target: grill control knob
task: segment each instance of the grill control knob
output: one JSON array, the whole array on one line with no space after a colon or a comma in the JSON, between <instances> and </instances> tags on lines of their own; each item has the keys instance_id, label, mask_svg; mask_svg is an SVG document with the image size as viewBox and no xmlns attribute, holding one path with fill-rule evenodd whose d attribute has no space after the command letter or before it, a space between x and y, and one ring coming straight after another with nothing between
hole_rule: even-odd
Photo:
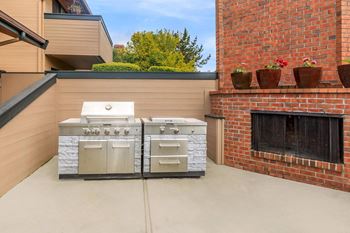
<instances>
[{"instance_id":1,"label":"grill control knob","mask_svg":"<svg viewBox=\"0 0 350 233\"><path fill-rule=\"evenodd\" d=\"M109 135L110 133L110 129L106 128L105 130L104 128L104 133L105 135Z\"/></svg>"},{"instance_id":2,"label":"grill control knob","mask_svg":"<svg viewBox=\"0 0 350 233\"><path fill-rule=\"evenodd\" d=\"M172 129L174 130L174 134L177 134L181 131L177 128Z\"/></svg>"},{"instance_id":3,"label":"grill control knob","mask_svg":"<svg viewBox=\"0 0 350 233\"><path fill-rule=\"evenodd\" d=\"M160 132L162 135L165 131L165 128L166 127L162 126L160 128Z\"/></svg>"},{"instance_id":4,"label":"grill control knob","mask_svg":"<svg viewBox=\"0 0 350 233\"><path fill-rule=\"evenodd\" d=\"M91 130L87 128L83 128L83 134L85 135L89 135L91 132Z\"/></svg>"},{"instance_id":5,"label":"grill control knob","mask_svg":"<svg viewBox=\"0 0 350 233\"><path fill-rule=\"evenodd\" d=\"M95 135L99 135L101 132L101 130L97 128L95 128L93 132L94 132Z\"/></svg>"},{"instance_id":6,"label":"grill control knob","mask_svg":"<svg viewBox=\"0 0 350 233\"><path fill-rule=\"evenodd\" d=\"M127 135L130 133L130 129L129 128L125 128L124 130L124 134Z\"/></svg>"},{"instance_id":7,"label":"grill control knob","mask_svg":"<svg viewBox=\"0 0 350 233\"><path fill-rule=\"evenodd\" d=\"M114 134L117 135L121 134L120 133L120 129L116 128L114 130Z\"/></svg>"}]
</instances>

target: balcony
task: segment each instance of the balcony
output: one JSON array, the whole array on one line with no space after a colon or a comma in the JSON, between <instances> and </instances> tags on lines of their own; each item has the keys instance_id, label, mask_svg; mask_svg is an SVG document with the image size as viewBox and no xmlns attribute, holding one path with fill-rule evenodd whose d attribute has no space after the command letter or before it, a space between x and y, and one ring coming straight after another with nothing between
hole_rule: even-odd
<instances>
[{"instance_id":1,"label":"balcony","mask_svg":"<svg viewBox=\"0 0 350 233\"><path fill-rule=\"evenodd\" d=\"M111 62L112 60L113 43L101 16L91 15L52 14L45 14L45 36L50 42L50 43L46 51L46 55L51 56L62 61L68 65L75 69L90 69L93 64L107 62Z\"/></svg>"}]
</instances>

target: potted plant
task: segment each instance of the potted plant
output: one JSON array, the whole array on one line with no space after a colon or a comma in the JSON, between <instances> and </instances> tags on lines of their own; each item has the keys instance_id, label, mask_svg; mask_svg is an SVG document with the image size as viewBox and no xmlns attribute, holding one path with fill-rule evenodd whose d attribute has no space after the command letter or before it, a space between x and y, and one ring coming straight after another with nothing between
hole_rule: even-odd
<instances>
[{"instance_id":1,"label":"potted plant","mask_svg":"<svg viewBox=\"0 0 350 233\"><path fill-rule=\"evenodd\" d=\"M68 9L71 13L80 15L82 12L82 8L80 4L77 0L73 0L73 2L68 8Z\"/></svg>"},{"instance_id":2,"label":"potted plant","mask_svg":"<svg viewBox=\"0 0 350 233\"><path fill-rule=\"evenodd\" d=\"M275 60L277 61L265 66L265 69L258 70L256 71L257 79L258 82L261 89L268 89L277 88L279 84L281 77L281 69L288 65L288 62L280 58Z\"/></svg>"},{"instance_id":3,"label":"potted plant","mask_svg":"<svg viewBox=\"0 0 350 233\"><path fill-rule=\"evenodd\" d=\"M314 67L317 65L317 61L309 58L304 58L303 61L303 66L301 67L294 68L293 71L296 83L298 88L314 88L318 87L319 84L322 76L322 68L320 67Z\"/></svg>"},{"instance_id":4,"label":"potted plant","mask_svg":"<svg viewBox=\"0 0 350 233\"><path fill-rule=\"evenodd\" d=\"M248 72L246 68L246 64L245 63L241 63L235 68L231 74L232 83L235 89L249 89L251 85L252 79L252 72Z\"/></svg>"},{"instance_id":5,"label":"potted plant","mask_svg":"<svg viewBox=\"0 0 350 233\"><path fill-rule=\"evenodd\" d=\"M347 59L342 62L347 63L339 66L338 67L338 72L340 79L342 83L345 88L349 88L350 86L350 58L349 58Z\"/></svg>"}]
</instances>

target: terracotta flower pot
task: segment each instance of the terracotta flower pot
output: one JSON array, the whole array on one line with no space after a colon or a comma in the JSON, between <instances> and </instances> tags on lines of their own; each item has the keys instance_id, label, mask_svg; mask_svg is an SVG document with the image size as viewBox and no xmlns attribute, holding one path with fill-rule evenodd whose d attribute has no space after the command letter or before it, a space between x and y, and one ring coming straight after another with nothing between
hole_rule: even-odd
<instances>
[{"instance_id":1,"label":"terracotta flower pot","mask_svg":"<svg viewBox=\"0 0 350 233\"><path fill-rule=\"evenodd\" d=\"M281 70L279 69L277 70L267 69L256 70L257 80L261 89L269 89L278 88L279 83L281 78Z\"/></svg>"},{"instance_id":2,"label":"terracotta flower pot","mask_svg":"<svg viewBox=\"0 0 350 233\"><path fill-rule=\"evenodd\" d=\"M242 72L240 73L231 73L231 75L232 83L235 89L249 89L251 85L252 79L252 72L248 72L244 73Z\"/></svg>"},{"instance_id":3,"label":"terracotta flower pot","mask_svg":"<svg viewBox=\"0 0 350 233\"><path fill-rule=\"evenodd\" d=\"M293 71L296 83L298 88L317 88L320 82L322 75L322 68L320 67L297 67L299 68L294 68Z\"/></svg>"},{"instance_id":4,"label":"terracotta flower pot","mask_svg":"<svg viewBox=\"0 0 350 233\"><path fill-rule=\"evenodd\" d=\"M350 64L345 64L347 65L342 65L338 66L338 72L340 79L342 83L345 88L349 88L350 86Z\"/></svg>"}]
</instances>

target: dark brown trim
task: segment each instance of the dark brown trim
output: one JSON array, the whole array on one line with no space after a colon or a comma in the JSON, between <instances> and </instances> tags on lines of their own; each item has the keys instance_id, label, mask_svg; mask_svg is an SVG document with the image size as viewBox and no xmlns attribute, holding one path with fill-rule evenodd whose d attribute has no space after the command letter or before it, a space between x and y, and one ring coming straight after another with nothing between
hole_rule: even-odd
<instances>
[{"instance_id":1,"label":"dark brown trim","mask_svg":"<svg viewBox=\"0 0 350 233\"><path fill-rule=\"evenodd\" d=\"M138 79L142 80L143 79L147 80L151 79L172 80L218 80L218 75L214 72L104 72L82 71L55 71L51 72L57 74L57 78L62 79ZM50 73L50 71L47 72Z\"/></svg>"},{"instance_id":2,"label":"dark brown trim","mask_svg":"<svg viewBox=\"0 0 350 233\"><path fill-rule=\"evenodd\" d=\"M219 119L224 120L225 118L226 117L222 116L211 114L206 114L205 117L206 118Z\"/></svg>"},{"instance_id":3,"label":"dark brown trim","mask_svg":"<svg viewBox=\"0 0 350 233\"><path fill-rule=\"evenodd\" d=\"M294 112L276 111L265 111L255 110L251 110L251 113L254 114L262 114L279 115L285 115L302 116L320 117L338 118L344 118L344 115L335 114L321 113L300 112Z\"/></svg>"},{"instance_id":4,"label":"dark brown trim","mask_svg":"<svg viewBox=\"0 0 350 233\"><path fill-rule=\"evenodd\" d=\"M1 128L18 114L24 109L31 103L40 96L53 85L56 83L56 74L47 74L44 78L38 81L29 87L0 106L0 128Z\"/></svg>"},{"instance_id":5,"label":"dark brown trim","mask_svg":"<svg viewBox=\"0 0 350 233\"><path fill-rule=\"evenodd\" d=\"M79 174L61 174L59 175L59 179L75 179L94 180L109 180L116 179L114 180L127 179L138 179L142 178L142 177L141 173L136 173L134 174L94 174L88 175L90 174L85 175Z\"/></svg>"},{"instance_id":6,"label":"dark brown trim","mask_svg":"<svg viewBox=\"0 0 350 233\"><path fill-rule=\"evenodd\" d=\"M45 49L47 49L46 48L48 44L48 40L46 40L28 28L11 17L2 11L0 9L0 32L1 32L8 35L31 44L40 48Z\"/></svg>"},{"instance_id":7,"label":"dark brown trim","mask_svg":"<svg viewBox=\"0 0 350 233\"><path fill-rule=\"evenodd\" d=\"M169 173L171 172L165 173L143 173L143 177L146 178L198 178L202 176L205 176L205 171L194 171L194 172L176 173Z\"/></svg>"}]
</instances>

